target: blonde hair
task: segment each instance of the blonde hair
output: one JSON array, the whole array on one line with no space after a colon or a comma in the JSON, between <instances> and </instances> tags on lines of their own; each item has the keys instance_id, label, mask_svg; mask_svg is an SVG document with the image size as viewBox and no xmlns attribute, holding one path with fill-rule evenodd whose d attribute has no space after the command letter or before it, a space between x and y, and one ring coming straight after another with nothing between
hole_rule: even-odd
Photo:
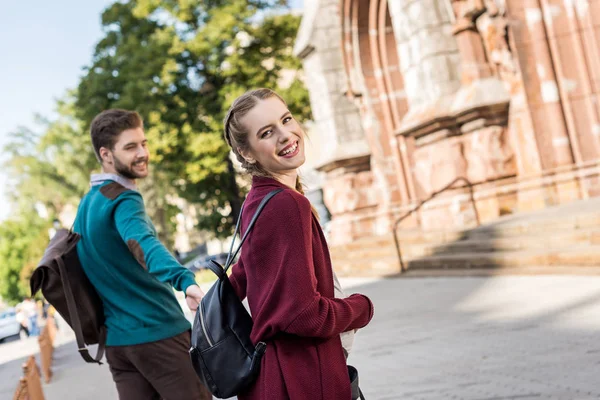
<instances>
[{"instance_id":1,"label":"blonde hair","mask_svg":"<svg viewBox=\"0 0 600 400\"><path fill-rule=\"evenodd\" d=\"M273 175L259 164L258 162L250 163L243 157L241 153L250 150L249 138L249 134L247 130L241 122L241 119L261 101L274 97L278 98L287 108L287 104L283 98L271 89L263 88L259 88L245 93L237 98L230 107L224 119L224 135L226 140L233 152L245 171L254 176L268 177L273 178ZM300 178L301 177L297 176L294 190L305 196L304 188ZM311 206L314 214L318 219L318 214L315 209Z\"/></svg>"}]
</instances>

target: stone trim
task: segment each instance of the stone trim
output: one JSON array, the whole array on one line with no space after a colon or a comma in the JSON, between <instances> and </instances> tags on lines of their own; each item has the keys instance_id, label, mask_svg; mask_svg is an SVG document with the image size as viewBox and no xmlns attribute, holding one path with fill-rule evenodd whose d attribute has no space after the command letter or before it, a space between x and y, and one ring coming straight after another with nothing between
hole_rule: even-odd
<instances>
[{"instance_id":1,"label":"stone trim","mask_svg":"<svg viewBox=\"0 0 600 400\"><path fill-rule=\"evenodd\" d=\"M296 58L297 57L302 60L309 56L311 54L316 50L314 46L310 45L308 45L305 47L296 54Z\"/></svg>"},{"instance_id":2,"label":"stone trim","mask_svg":"<svg viewBox=\"0 0 600 400\"><path fill-rule=\"evenodd\" d=\"M333 171L342 169L344 173L356 173L370 170L370 164L371 154L359 156L348 158L340 158L334 159L316 168L321 172L329 173Z\"/></svg>"},{"instance_id":3,"label":"stone trim","mask_svg":"<svg viewBox=\"0 0 600 400\"><path fill-rule=\"evenodd\" d=\"M452 115L437 117L423 123L407 128L402 128L396 131L394 135L415 138L417 147L433 143L452 136L459 136L463 134L482 127L493 126L507 126L508 120L509 102L480 106L468 109ZM481 119L481 123L470 126L464 130L465 125Z\"/></svg>"},{"instance_id":4,"label":"stone trim","mask_svg":"<svg viewBox=\"0 0 600 400\"><path fill-rule=\"evenodd\" d=\"M474 183L474 200L478 202L501 195L514 194L540 189L551 185L598 176L600 176L600 159L590 162L560 167L538 174L522 177L514 175L503 178L497 181L480 182ZM353 221L357 222L374 219L383 215L389 215L395 218L414 208L418 203L406 204L395 203L390 205L389 209L385 210L372 208L362 213L353 215ZM457 186L450 189L445 193L425 204L422 209L423 211L447 207L457 198L464 200L470 196L467 186Z\"/></svg>"},{"instance_id":5,"label":"stone trim","mask_svg":"<svg viewBox=\"0 0 600 400\"><path fill-rule=\"evenodd\" d=\"M315 30L318 29L317 18L322 5L320 0L306 1L304 7L304 11L301 23L296 36L296 42L293 49L293 54L298 58L302 59L309 55L315 48Z\"/></svg>"}]
</instances>

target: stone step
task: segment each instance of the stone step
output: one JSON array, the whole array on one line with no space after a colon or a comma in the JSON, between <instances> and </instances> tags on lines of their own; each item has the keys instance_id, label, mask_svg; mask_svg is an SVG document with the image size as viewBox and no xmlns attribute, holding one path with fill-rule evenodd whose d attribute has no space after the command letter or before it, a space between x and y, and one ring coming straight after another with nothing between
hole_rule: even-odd
<instances>
[{"instance_id":1,"label":"stone step","mask_svg":"<svg viewBox=\"0 0 600 400\"><path fill-rule=\"evenodd\" d=\"M408 269L428 269L433 268L438 269L495 268L539 266L600 266L600 246L580 245L564 248L528 250L508 252L468 253L435 255L407 261Z\"/></svg>"},{"instance_id":2,"label":"stone step","mask_svg":"<svg viewBox=\"0 0 600 400\"><path fill-rule=\"evenodd\" d=\"M571 218L564 217L560 218L530 219L519 220L508 223L499 222L468 230L448 231L431 231L427 232L416 230L398 231L398 238L402 247L409 245L418 245L435 246L469 240L481 241L490 239L517 238L524 236L554 236L563 232L585 230L600 227L600 212L575 215ZM367 248L379 248L394 245L393 234L389 234L365 238L349 243L332 247L337 251L346 253Z\"/></svg>"},{"instance_id":3,"label":"stone step","mask_svg":"<svg viewBox=\"0 0 600 400\"><path fill-rule=\"evenodd\" d=\"M446 243L400 243L403 258L407 260L434 255L465 253L482 253L525 250L530 249L543 249L585 244L590 245L600 245L600 229L593 229L565 231L550 235L531 235L516 237L483 238L469 239ZM378 241L377 246L365 246L351 250L347 248L331 248L332 259L349 258L360 260L372 258L390 257L398 254L392 239Z\"/></svg>"},{"instance_id":4,"label":"stone step","mask_svg":"<svg viewBox=\"0 0 600 400\"><path fill-rule=\"evenodd\" d=\"M452 254L464 252L490 252L515 251L531 249L544 249L561 247L562 248L577 245L600 245L600 229L595 228L593 229L581 229L561 231L553 234L547 234L527 235L512 237L494 237L484 238L476 236L476 239L470 239L439 245L407 246L407 257L440 254ZM411 251L419 247L423 248L416 251Z\"/></svg>"},{"instance_id":5,"label":"stone step","mask_svg":"<svg viewBox=\"0 0 600 400\"><path fill-rule=\"evenodd\" d=\"M390 257L384 257L356 260L350 258L340 259L332 259L334 269L339 276L382 276L400 273L400 268L397 257L395 255Z\"/></svg>"},{"instance_id":6,"label":"stone step","mask_svg":"<svg viewBox=\"0 0 600 400\"><path fill-rule=\"evenodd\" d=\"M600 265L600 198L577 202L534 212L506 216L486 225L467 230L425 232L417 230L399 230L398 234L403 260L411 268L476 268L540 266L545 267L560 264L564 266L575 265L579 266ZM331 255L336 269L358 273L372 269L372 274L392 273L399 265L393 234L365 238L348 244L330 247Z\"/></svg>"},{"instance_id":7,"label":"stone step","mask_svg":"<svg viewBox=\"0 0 600 400\"><path fill-rule=\"evenodd\" d=\"M394 246L394 236L391 233L382 235L363 238L344 244L330 246L332 251L343 253L358 251L367 248L377 248L390 246ZM433 233L429 232L419 232L421 231L399 236L400 243L414 244L433 243L445 243L461 239L455 235L447 234L440 232Z\"/></svg>"},{"instance_id":8,"label":"stone step","mask_svg":"<svg viewBox=\"0 0 600 400\"><path fill-rule=\"evenodd\" d=\"M451 269L523 268L535 266L542 268L550 268L554 266L571 267L600 267L600 246L583 244L563 247L528 249L514 251L466 252L432 255L421 257L408 257L403 252L403 259L405 266L408 270ZM340 275L374 276L394 274L400 272L400 264L394 248L392 253L388 252L377 257L366 257L355 254L345 257L332 257L334 267Z\"/></svg>"},{"instance_id":9,"label":"stone step","mask_svg":"<svg viewBox=\"0 0 600 400\"><path fill-rule=\"evenodd\" d=\"M510 268L494 268L472 269L417 269L409 270L398 276L406 278L417 277L462 277L485 276L508 275L579 275L600 276L600 266L526 266L528 267Z\"/></svg>"},{"instance_id":10,"label":"stone step","mask_svg":"<svg viewBox=\"0 0 600 400\"><path fill-rule=\"evenodd\" d=\"M464 232L464 238L470 238L509 237L516 237L524 235L542 234L543 235L553 235L565 231L583 230L592 228L596 228L600 226L600 211L595 212L589 212L572 215L548 215L544 217L516 219L504 221L501 219L496 222L478 227Z\"/></svg>"}]
</instances>

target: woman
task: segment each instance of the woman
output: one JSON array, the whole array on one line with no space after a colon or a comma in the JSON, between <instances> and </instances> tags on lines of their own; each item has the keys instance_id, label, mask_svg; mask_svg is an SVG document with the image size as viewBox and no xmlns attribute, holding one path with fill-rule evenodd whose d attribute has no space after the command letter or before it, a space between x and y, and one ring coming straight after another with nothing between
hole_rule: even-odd
<instances>
[{"instance_id":1,"label":"woman","mask_svg":"<svg viewBox=\"0 0 600 400\"><path fill-rule=\"evenodd\" d=\"M333 273L327 245L313 208L303 193L297 170L304 162L304 133L280 96L268 89L259 89L244 94L234 102L225 119L225 137L243 168L252 175L252 187L247 197L243 211L241 228L244 233L262 198L274 189L283 188L266 206L244 245L240 259L232 269L231 281L240 299L247 297L254 323L251 338L253 342L264 341L267 345L258 379L246 392L238 396L240 400L351 400L351 389L340 334L364 327L373 317L373 305L366 296L356 294L344 299L335 298Z\"/></svg>"}]
</instances>

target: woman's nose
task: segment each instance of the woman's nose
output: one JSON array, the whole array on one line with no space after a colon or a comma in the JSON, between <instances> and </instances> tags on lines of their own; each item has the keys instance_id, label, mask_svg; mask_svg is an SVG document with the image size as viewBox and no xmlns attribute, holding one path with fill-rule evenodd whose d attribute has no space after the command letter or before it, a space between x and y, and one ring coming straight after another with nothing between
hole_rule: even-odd
<instances>
[{"instance_id":1,"label":"woman's nose","mask_svg":"<svg viewBox=\"0 0 600 400\"><path fill-rule=\"evenodd\" d=\"M290 141L293 136L292 132L291 132L284 128L283 127L280 131L280 139L281 143L285 143L289 141Z\"/></svg>"}]
</instances>

